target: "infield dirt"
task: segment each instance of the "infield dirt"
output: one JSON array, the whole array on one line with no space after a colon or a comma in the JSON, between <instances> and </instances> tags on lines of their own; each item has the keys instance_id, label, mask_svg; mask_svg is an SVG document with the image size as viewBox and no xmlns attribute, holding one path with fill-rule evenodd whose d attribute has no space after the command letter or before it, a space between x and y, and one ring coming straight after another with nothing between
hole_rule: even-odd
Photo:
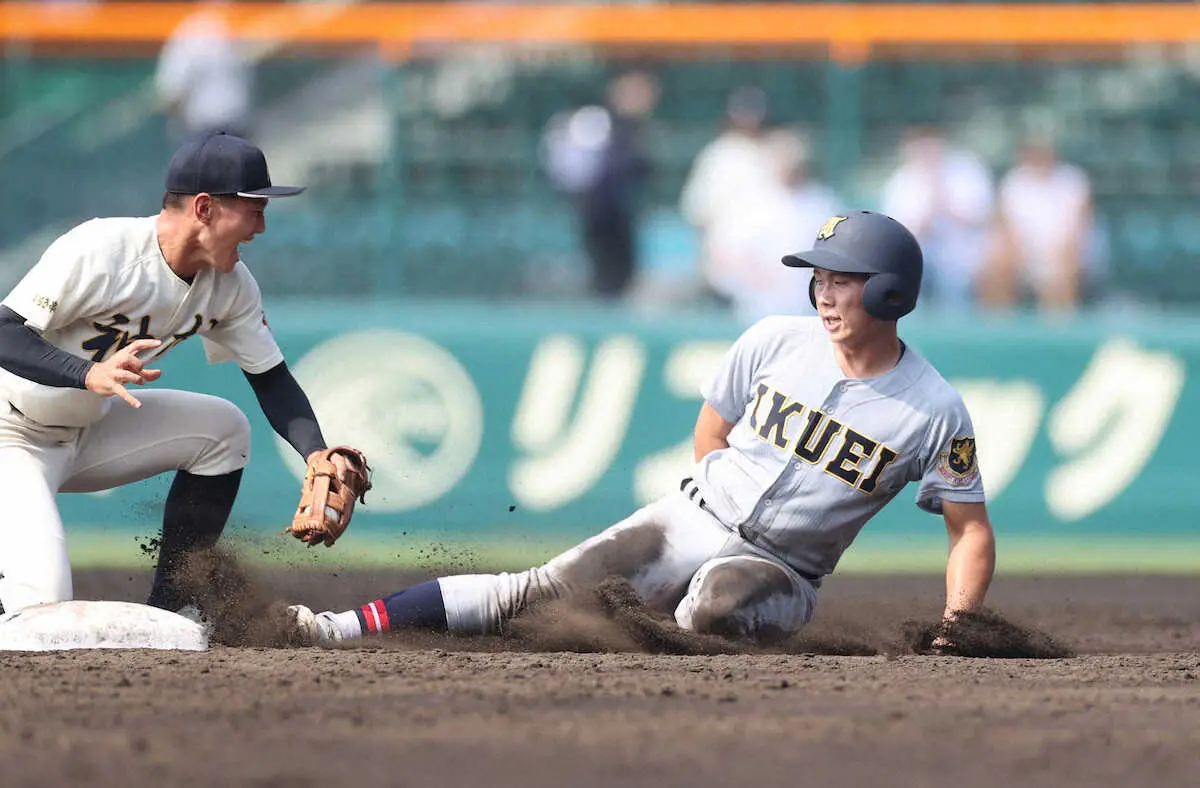
<instances>
[{"instance_id":1,"label":"infield dirt","mask_svg":"<svg viewBox=\"0 0 1200 788\"><path fill-rule=\"evenodd\" d=\"M921 636L941 611L941 577L834 577L821 589L819 614L802 638L770 651L685 636L629 602L618 585L583 605L546 607L518 622L504 637L470 639L409 634L337 650L220 644L207 652L100 651L0 655L0 785L523 786L875 785L880 786L1200 786L1200 579L1179 577L998 577L988 600L1008 630L983 621L996 646L1070 651L1076 656L1052 659L986 659L919 654ZM201 571L230 602L220 613L219 639L227 643L276 643L275 617L283 600L339 610L369 601L429 574L282 571L251 575L216 564ZM77 597L141 601L149 582L144 573L90 572L76 575Z\"/></svg>"}]
</instances>

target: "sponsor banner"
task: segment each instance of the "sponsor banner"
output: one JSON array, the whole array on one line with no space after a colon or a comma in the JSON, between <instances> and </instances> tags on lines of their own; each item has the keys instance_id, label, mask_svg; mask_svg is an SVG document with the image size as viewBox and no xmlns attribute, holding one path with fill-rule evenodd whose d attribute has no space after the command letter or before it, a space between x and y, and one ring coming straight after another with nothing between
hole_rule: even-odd
<instances>
[{"instance_id":1,"label":"sponsor banner","mask_svg":"<svg viewBox=\"0 0 1200 788\"><path fill-rule=\"evenodd\" d=\"M270 324L317 412L328 441L360 446L372 462L375 487L356 511L352 532L330 553L388 553L407 565L425 561L409 549L437 552L439 545L456 545L456 563L478 546L481 556L532 557L590 535L674 488L690 468L692 427L701 403L699 388L740 330L737 323L709 316L654 318L599 307L467 306L384 302L367 305L268 303ZM903 323L902 336L960 390L972 414L977 433L958 440L941 464L955 478L981 472L1002 548L1022 546L1032 566L1042 543L1059 568L1075 552L1080 566L1106 544L1137 542L1145 549L1110 551L1096 566L1148 560L1155 545L1200 544L1192 518L1200 505L1191 437L1200 433L1200 393L1189 372L1200 360L1200 336L1183 319L1133 327L1096 319L1055 324L1027 318L999 322L914 316ZM290 521L304 464L270 429L237 367L206 365L198 344L187 343L165 360L160 384L226 396L247 411L255 428L251 458L229 531L274 546L273 536ZM153 534L170 479L162 478L103 493L59 497L71 539L90 544L107 532ZM886 570L888 555L932 554L934 563L945 559L942 521L916 508L914 486L906 490L868 526L854 548L878 557L866 562ZM1200 549L1167 564L1200 568Z\"/></svg>"}]
</instances>

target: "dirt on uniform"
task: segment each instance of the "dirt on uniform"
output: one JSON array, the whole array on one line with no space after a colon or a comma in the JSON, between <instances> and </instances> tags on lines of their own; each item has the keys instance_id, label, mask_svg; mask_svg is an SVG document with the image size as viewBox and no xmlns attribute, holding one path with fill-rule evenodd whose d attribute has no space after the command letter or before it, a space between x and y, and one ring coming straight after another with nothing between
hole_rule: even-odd
<instances>
[{"instance_id":1,"label":"dirt on uniform","mask_svg":"<svg viewBox=\"0 0 1200 788\"><path fill-rule=\"evenodd\" d=\"M347 609L431 576L384 572L248 571L215 559L190 568L217 626L209 652L89 651L0 655L0 785L505 786L973 786L1200 786L1200 579L1160 577L998 577L989 596L990 612L964 620L953 639L963 657L928 654L941 608L942 577L832 577L821 591L817 617L801 636L767 649L689 634L641 606L623 583L607 582L585 600L544 605L511 624L502 636L477 639L410 632L336 650L287 647L281 610L289 600L319 609ZM142 601L150 579L145 573L93 572L76 575L77 597Z\"/></svg>"}]
</instances>

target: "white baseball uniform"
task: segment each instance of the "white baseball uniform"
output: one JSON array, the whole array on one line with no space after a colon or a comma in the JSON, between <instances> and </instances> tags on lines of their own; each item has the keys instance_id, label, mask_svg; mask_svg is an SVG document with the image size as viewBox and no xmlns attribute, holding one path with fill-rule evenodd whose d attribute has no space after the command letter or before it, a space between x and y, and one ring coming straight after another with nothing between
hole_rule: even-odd
<instances>
[{"instance_id":1,"label":"white baseball uniform","mask_svg":"<svg viewBox=\"0 0 1200 788\"><path fill-rule=\"evenodd\" d=\"M210 477L242 469L249 459L250 429L245 415L229 401L202 394L169 390L139 390L140 410L82 389L45 386L0 369L0 477L10 486L9 513L0 522L0 603L10 612L32 604L71 599L72 589L65 534L56 503L57 492L86 492L112 488L175 469ZM258 285L242 262L229 275L203 268L189 285L169 268L158 245L156 217L93 219L60 236L3 302L53 345L77 356L100 362L139 338L159 338L163 345L142 355L151 361L192 336L200 335L210 363L233 359L248 373L262 373L282 362L283 356L265 322Z\"/></svg>"},{"instance_id":2,"label":"white baseball uniform","mask_svg":"<svg viewBox=\"0 0 1200 788\"><path fill-rule=\"evenodd\" d=\"M918 482L917 505L940 514L943 501L984 502L971 421L961 398L927 361L909 347L893 370L871 380L847 378L837 364L832 343L817 317L770 317L754 325L738 339L703 392L706 402L732 427L727 448L707 454L677 491L542 566L516 574L458 576L439 579L450 630L477 633L493 631L531 600L585 589L611 574L625 575L649 606L673 613L683 628L762 638L795 631L813 616L817 588L866 523L909 482Z\"/></svg>"}]
</instances>

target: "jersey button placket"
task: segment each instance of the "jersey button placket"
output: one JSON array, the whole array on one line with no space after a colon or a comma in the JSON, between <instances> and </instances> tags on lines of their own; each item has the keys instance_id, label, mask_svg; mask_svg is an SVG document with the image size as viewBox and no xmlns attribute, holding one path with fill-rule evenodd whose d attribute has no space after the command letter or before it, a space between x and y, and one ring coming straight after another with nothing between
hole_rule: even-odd
<instances>
[{"instance_id":1,"label":"jersey button placket","mask_svg":"<svg viewBox=\"0 0 1200 788\"><path fill-rule=\"evenodd\" d=\"M821 407L821 411L831 417L846 387L846 383L844 380L836 383L832 386L826 398Z\"/></svg>"}]
</instances>

